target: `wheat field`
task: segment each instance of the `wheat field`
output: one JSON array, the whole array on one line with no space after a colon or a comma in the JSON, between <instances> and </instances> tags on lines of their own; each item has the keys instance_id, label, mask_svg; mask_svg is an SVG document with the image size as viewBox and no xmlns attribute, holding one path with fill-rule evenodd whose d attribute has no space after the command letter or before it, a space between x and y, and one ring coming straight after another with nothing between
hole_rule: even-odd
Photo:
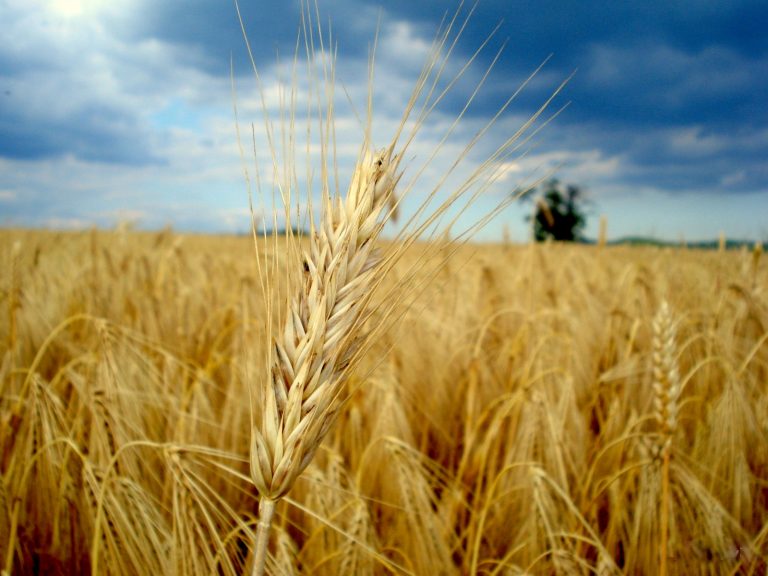
<instances>
[{"instance_id":1,"label":"wheat field","mask_svg":"<svg viewBox=\"0 0 768 576\"><path fill-rule=\"evenodd\" d=\"M386 286L408 277L418 296L403 303L396 322L385 323L343 384L349 397L315 456L276 507L265 565L269 574L651 574L765 574L768 543L768 270L760 252L558 245L460 245L433 243L412 245L384 280ZM259 496L249 473L252 392L269 359L265 317L282 306L261 297L255 250L281 274L280 244L242 238L120 231L69 232L1 230L3 321L0 325L0 566L5 574L241 574L251 569ZM408 272L427 261L437 265L428 282ZM374 314L360 330L375 330L381 322Z\"/></svg>"},{"instance_id":2,"label":"wheat field","mask_svg":"<svg viewBox=\"0 0 768 576\"><path fill-rule=\"evenodd\" d=\"M359 144L352 173L346 173L350 153L337 143L336 51L307 3L290 72L271 100L249 47L264 125L240 117L234 69L232 73L235 123L254 237L138 232L127 227L79 232L0 230L4 323L0 324L0 567L2 574L266 574L488 574L766 574L768 545L768 273L761 250L735 252L572 245L471 244L468 239L517 197L505 191L480 217L472 210L561 109L550 110L567 78L530 115L500 137L492 129L538 71L531 73L489 119L478 122L469 112L501 52L478 74L487 40L462 59L455 49L470 16L448 17L438 32L398 120L389 119L387 136L374 129L375 40L369 54L368 100L352 131ZM462 102L447 123L434 115L454 95ZM447 234L464 215L474 220L451 240ZM473 126L462 144L454 142L465 119ZM395 238L380 238L402 211ZM258 234L257 229L288 229L288 234ZM475 86L454 93L463 77ZM522 181L520 195L537 185Z\"/></svg>"}]
</instances>

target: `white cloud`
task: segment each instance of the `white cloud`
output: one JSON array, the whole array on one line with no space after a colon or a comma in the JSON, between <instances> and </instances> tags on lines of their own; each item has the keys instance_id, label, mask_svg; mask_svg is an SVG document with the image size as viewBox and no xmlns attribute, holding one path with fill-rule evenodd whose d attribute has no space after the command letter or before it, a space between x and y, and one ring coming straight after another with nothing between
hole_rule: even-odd
<instances>
[{"instance_id":1,"label":"white cloud","mask_svg":"<svg viewBox=\"0 0 768 576\"><path fill-rule=\"evenodd\" d=\"M9 54L16 67L4 81L8 86L8 109L13 125L26 127L24 133L6 133L3 137L28 144L0 150L20 157L47 158L69 153L82 159L115 163L141 163L161 161L164 155L164 127L155 126L153 119L163 113L172 102L201 110L223 108L226 114L231 107L229 83L223 77L213 77L185 63L183 48L153 39L131 40L118 33L106 12L116 12L118 8L104 9L104 14L96 10L100 3L83 1L66 6L83 10L82 17L63 17L45 5L16 3L4 24L4 32L0 39L0 52ZM124 15L130 11L130 3L117 3Z\"/></svg>"},{"instance_id":2,"label":"white cloud","mask_svg":"<svg viewBox=\"0 0 768 576\"><path fill-rule=\"evenodd\" d=\"M720 179L720 184L725 187L729 187L737 185L743 183L746 179L746 170L737 170L737 171L726 174Z\"/></svg>"},{"instance_id":3,"label":"white cloud","mask_svg":"<svg viewBox=\"0 0 768 576\"><path fill-rule=\"evenodd\" d=\"M692 126L673 130L670 135L670 148L674 151L685 156L694 156L709 155L717 153L723 150L726 144L723 138L713 135L705 135L701 126Z\"/></svg>"},{"instance_id":4,"label":"white cloud","mask_svg":"<svg viewBox=\"0 0 768 576\"><path fill-rule=\"evenodd\" d=\"M235 134L230 83L225 75L214 76L193 66L183 47L145 35L136 40L114 28L116 23L131 21L131 3L109 5L87 0L47 3L48 11L16 0L0 48L13 50L17 60L26 64L12 80L17 112L51 150L43 150L37 160L5 161L10 169L0 176L0 188L17 191L26 201L11 217L26 223L74 227L112 224L123 219L136 220L141 226L160 226L172 222L193 228L243 230L250 224L245 183ZM307 179L313 179L312 193L319 193L320 151L318 119L311 120L310 157L306 157L307 104L312 102L314 115L324 87L299 80L295 93L278 84L278 77L291 82L290 57L279 71L271 58L258 64L273 135L272 143L265 139L262 105L251 70L237 70L237 101L246 165L253 183L256 179L250 125L254 125L262 189L269 204L275 180L298 188L299 195L307 193ZM418 73L430 51L432 39L409 22L382 20L376 61L373 136L375 146L385 145L396 131ZM453 170L444 187L455 190L494 145L480 145L454 170L451 165L484 122L470 117L459 127L451 128L453 117L437 108L410 146L406 161L416 196L423 197ZM359 57L347 58L341 45L337 65L333 132L340 187L344 190L363 139L368 87L367 61ZM459 96L469 94L482 71L469 73L456 87ZM462 63L452 59L445 68L444 87ZM431 156L448 129L455 131L436 157ZM307 70L302 51L296 67L299 78ZM295 136L295 155L285 154L285 145ZM508 135L501 131L489 135L491 140L503 141ZM290 121L296 123L293 137L284 130ZM277 165L273 164L269 146L274 147ZM373 33L376 22L364 21ZM359 119L347 101L349 95ZM256 206L262 214L270 207ZM295 105L292 117L286 106ZM375 14L369 9L361 18Z\"/></svg>"},{"instance_id":5,"label":"white cloud","mask_svg":"<svg viewBox=\"0 0 768 576\"><path fill-rule=\"evenodd\" d=\"M429 56L431 49L431 43L424 38L419 36L415 27L407 21L396 21L385 24L381 42L381 56L393 65L398 65L412 70L420 68Z\"/></svg>"}]
</instances>

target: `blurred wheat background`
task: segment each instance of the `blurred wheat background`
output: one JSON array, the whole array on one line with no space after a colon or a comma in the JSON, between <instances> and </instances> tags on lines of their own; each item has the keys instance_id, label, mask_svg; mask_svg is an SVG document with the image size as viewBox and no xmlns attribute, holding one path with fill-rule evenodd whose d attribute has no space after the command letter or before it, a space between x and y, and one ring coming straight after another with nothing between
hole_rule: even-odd
<instances>
[{"instance_id":1,"label":"blurred wheat background","mask_svg":"<svg viewBox=\"0 0 768 576\"><path fill-rule=\"evenodd\" d=\"M419 295L365 355L346 387L353 396L314 460L276 510L267 566L270 574L655 574L662 568L671 574L765 574L768 543L768 270L760 252L561 245L446 245L426 250L444 264ZM267 345L264 316L269 308L257 287L254 252L280 263L279 242L254 245L252 239L137 232L124 229L77 233L1 230L3 321L0 325L0 566L5 574L240 574L249 568L259 502L249 476L249 385L265 369ZM395 282L426 252L418 243L408 251L386 282Z\"/></svg>"}]
</instances>

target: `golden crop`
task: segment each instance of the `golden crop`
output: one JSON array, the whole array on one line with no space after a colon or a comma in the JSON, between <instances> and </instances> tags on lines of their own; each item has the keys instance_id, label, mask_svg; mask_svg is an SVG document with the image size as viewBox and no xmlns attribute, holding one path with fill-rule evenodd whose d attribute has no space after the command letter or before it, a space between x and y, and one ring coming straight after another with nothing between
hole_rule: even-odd
<instances>
[{"instance_id":1,"label":"golden crop","mask_svg":"<svg viewBox=\"0 0 768 576\"><path fill-rule=\"evenodd\" d=\"M655 574L662 563L670 574L765 574L768 540L768 270L758 254L629 247L449 245L430 250L418 244L409 249L384 283L397 283L424 257L440 264L436 277L412 279L417 298L403 302L399 322L391 323L366 352L344 386L350 397L314 459L276 509L266 569L273 574ZM58 233L7 230L0 232L0 257L2 261L0 347L0 568L12 574L102 573L119 574L240 574L250 568L258 502L249 473L250 407L257 379L268 373L266 314L284 314L284 302L264 302L254 261L257 248L278 276L287 261L272 242L255 246L248 238L117 232ZM376 315L360 330L375 330Z\"/></svg>"}]
</instances>

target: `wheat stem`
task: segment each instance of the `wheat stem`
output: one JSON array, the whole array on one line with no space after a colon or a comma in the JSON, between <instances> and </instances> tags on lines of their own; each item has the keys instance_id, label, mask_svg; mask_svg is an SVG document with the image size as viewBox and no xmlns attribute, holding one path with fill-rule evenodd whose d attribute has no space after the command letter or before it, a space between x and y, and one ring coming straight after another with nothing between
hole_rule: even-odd
<instances>
[{"instance_id":1,"label":"wheat stem","mask_svg":"<svg viewBox=\"0 0 768 576\"><path fill-rule=\"evenodd\" d=\"M663 453L662 474L662 490L661 513L661 553L659 571L659 576L666 576L667 572L668 543L669 523L669 487L670 451L668 447Z\"/></svg>"},{"instance_id":2,"label":"wheat stem","mask_svg":"<svg viewBox=\"0 0 768 576\"><path fill-rule=\"evenodd\" d=\"M262 498L259 505L259 518L255 543L255 547L254 562L252 572L252 576L263 576L265 572L267 553L271 526L276 504L274 500L267 498Z\"/></svg>"},{"instance_id":3,"label":"wheat stem","mask_svg":"<svg viewBox=\"0 0 768 576\"><path fill-rule=\"evenodd\" d=\"M676 430L679 399L681 389L676 356L676 323L666 301L663 301L653 322L654 336L653 370L654 376L654 397L655 415L659 431L659 447L662 457L661 481L662 485L661 508L661 534L659 568L659 576L666 576L667 572L668 541L669 537L670 479L670 464L672 445L672 438Z\"/></svg>"}]
</instances>

